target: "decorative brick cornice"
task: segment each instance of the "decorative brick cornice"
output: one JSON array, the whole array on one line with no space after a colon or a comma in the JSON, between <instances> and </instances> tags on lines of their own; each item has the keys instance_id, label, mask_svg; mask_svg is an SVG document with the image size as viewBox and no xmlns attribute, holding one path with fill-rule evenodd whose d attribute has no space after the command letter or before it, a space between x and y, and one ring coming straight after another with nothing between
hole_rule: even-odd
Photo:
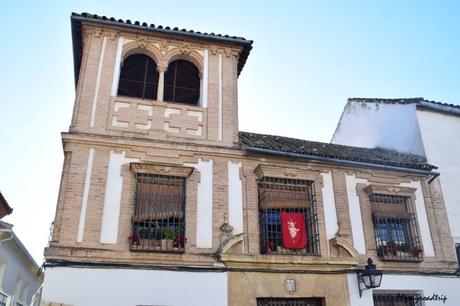
<instances>
[{"instance_id":1,"label":"decorative brick cornice","mask_svg":"<svg viewBox=\"0 0 460 306\"><path fill-rule=\"evenodd\" d=\"M131 171L135 173L143 173L154 174L174 176L188 177L192 172L194 168L190 167L181 166L168 164L158 163L151 164L149 163L131 163L130 166Z\"/></svg>"},{"instance_id":2,"label":"decorative brick cornice","mask_svg":"<svg viewBox=\"0 0 460 306\"><path fill-rule=\"evenodd\" d=\"M416 189L414 188L397 186L372 184L364 188L363 190L369 195L377 193L378 194L387 194L392 195L407 196L411 196L415 193Z\"/></svg>"},{"instance_id":3,"label":"decorative brick cornice","mask_svg":"<svg viewBox=\"0 0 460 306\"><path fill-rule=\"evenodd\" d=\"M311 180L315 180L318 178L320 171L307 168L291 168L281 167L269 165L265 165L261 164L253 172L259 177L275 177L297 179Z\"/></svg>"}]
</instances>

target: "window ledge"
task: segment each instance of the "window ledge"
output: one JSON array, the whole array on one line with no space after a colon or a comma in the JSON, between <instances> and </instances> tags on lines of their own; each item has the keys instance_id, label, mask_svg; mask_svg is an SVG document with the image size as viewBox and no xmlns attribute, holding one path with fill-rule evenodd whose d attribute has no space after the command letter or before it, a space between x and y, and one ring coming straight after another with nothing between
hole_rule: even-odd
<instances>
[{"instance_id":1,"label":"window ledge","mask_svg":"<svg viewBox=\"0 0 460 306\"><path fill-rule=\"evenodd\" d=\"M352 268L359 264L359 259L349 257L333 258L317 256L303 256L259 254L261 255L227 255L223 254L220 259L228 268L237 268L283 270L305 270L320 269L325 271L330 270L332 271L337 269Z\"/></svg>"}]
</instances>

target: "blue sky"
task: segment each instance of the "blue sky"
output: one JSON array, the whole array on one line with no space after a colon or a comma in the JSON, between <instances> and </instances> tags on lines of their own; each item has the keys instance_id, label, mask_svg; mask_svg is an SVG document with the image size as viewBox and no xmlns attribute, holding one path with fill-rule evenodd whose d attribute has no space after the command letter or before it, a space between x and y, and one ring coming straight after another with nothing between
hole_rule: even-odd
<instances>
[{"instance_id":1,"label":"blue sky","mask_svg":"<svg viewBox=\"0 0 460 306\"><path fill-rule=\"evenodd\" d=\"M5 220L14 224L15 231L40 265L56 205L63 156L60 135L60 131L68 131L74 99L73 65L69 16L72 11L91 13L201 31L241 36L254 40L253 50L239 79L239 108L240 130L259 132L329 142L348 97L419 97L447 103L460 104L460 1L282 1L244 1L4 1L0 2L0 140L0 189L15 211Z\"/></svg>"}]
</instances>

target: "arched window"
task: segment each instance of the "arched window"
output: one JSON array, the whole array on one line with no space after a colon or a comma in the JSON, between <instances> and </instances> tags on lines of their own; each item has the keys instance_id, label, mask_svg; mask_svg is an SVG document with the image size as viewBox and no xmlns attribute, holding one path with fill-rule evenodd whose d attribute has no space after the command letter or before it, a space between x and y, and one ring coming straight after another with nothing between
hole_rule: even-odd
<instances>
[{"instance_id":1,"label":"arched window","mask_svg":"<svg viewBox=\"0 0 460 306\"><path fill-rule=\"evenodd\" d=\"M164 101L176 102L197 105L200 97L200 82L199 71L195 65L185 60L177 60L170 63L164 77Z\"/></svg>"},{"instance_id":2,"label":"arched window","mask_svg":"<svg viewBox=\"0 0 460 306\"><path fill-rule=\"evenodd\" d=\"M127 57L123 62L121 70L118 91L118 95L148 99L157 99L158 77L158 73L156 69L156 64L149 56L142 54L134 54Z\"/></svg>"}]
</instances>

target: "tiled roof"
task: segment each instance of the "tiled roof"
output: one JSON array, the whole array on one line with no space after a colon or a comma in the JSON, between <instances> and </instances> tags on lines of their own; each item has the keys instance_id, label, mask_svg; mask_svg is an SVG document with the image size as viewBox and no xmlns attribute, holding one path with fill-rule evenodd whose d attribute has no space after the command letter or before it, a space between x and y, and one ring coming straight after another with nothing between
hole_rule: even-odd
<instances>
[{"instance_id":1,"label":"tiled roof","mask_svg":"<svg viewBox=\"0 0 460 306\"><path fill-rule=\"evenodd\" d=\"M404 168L422 170L430 170L438 168L426 163L426 159L420 156L398 152L396 151L378 148L373 149L324 143L286 137L244 132L239 132L239 139L243 149L250 148L263 149L286 153L292 153L299 154L311 157L319 157L333 159L340 161L352 161L370 164L376 164Z\"/></svg>"},{"instance_id":2,"label":"tiled roof","mask_svg":"<svg viewBox=\"0 0 460 306\"><path fill-rule=\"evenodd\" d=\"M452 114L456 115L460 115L460 105L451 104L432 101L426 100L422 97L415 98L396 98L392 99L382 98L349 98L347 102L356 102L373 103L396 104L416 104L417 108L423 109L427 109L439 112Z\"/></svg>"},{"instance_id":3,"label":"tiled roof","mask_svg":"<svg viewBox=\"0 0 460 306\"><path fill-rule=\"evenodd\" d=\"M8 203L1 192L0 193L0 218L2 218L7 215L11 214L13 210L9 205Z\"/></svg>"},{"instance_id":4,"label":"tiled roof","mask_svg":"<svg viewBox=\"0 0 460 306\"><path fill-rule=\"evenodd\" d=\"M241 37L210 33L204 33L197 31L182 29L176 27L172 28L168 26L149 24L145 22L117 19L113 17L99 16L95 14L85 13L72 13L71 20L73 39L74 58L75 78L77 84L81 62L83 48L82 44L81 21L134 29L143 31L167 34L181 37L192 38L218 43L241 46L243 48L239 58L238 67L238 75L243 68L251 50L253 41Z\"/></svg>"}]
</instances>

